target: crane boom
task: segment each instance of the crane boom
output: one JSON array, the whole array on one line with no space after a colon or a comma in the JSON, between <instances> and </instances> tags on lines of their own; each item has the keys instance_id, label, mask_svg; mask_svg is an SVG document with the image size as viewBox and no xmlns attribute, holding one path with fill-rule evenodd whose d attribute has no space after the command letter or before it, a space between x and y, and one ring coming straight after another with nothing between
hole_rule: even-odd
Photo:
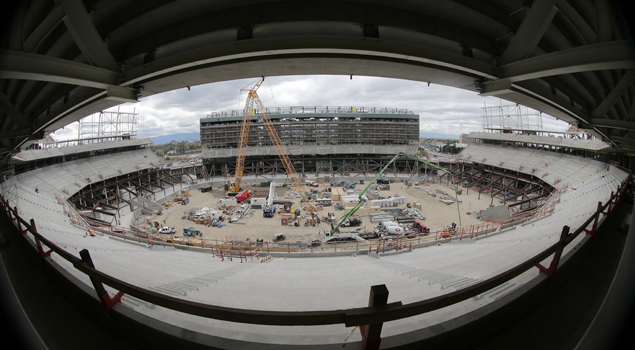
<instances>
[{"instance_id":1,"label":"crane boom","mask_svg":"<svg viewBox=\"0 0 635 350\"><path fill-rule=\"evenodd\" d=\"M260 99L254 90L251 94L252 94L257 108L260 112L259 113L260 118L263 122L265 127L284 166L288 176L291 180L295 191L299 193L303 202L306 204L306 207L309 212L314 212L315 208L311 205L300 180L299 179L292 162L291 162L274 126L271 120L265 111L266 110Z\"/></svg>"},{"instance_id":2,"label":"crane boom","mask_svg":"<svg viewBox=\"0 0 635 350\"><path fill-rule=\"evenodd\" d=\"M265 77L261 77L255 85L249 88L241 89L241 91L246 91L248 94L244 109L243 114L236 167L236 181L233 182L232 191L239 192L244 169L244 163L251 120L252 115L259 115L282 162L285 168L286 173L291 180L295 191L299 193L309 212L314 212L315 208L310 204L305 192L302 184L299 179L294 167L287 154L285 149L271 120L267 114L265 108L256 91L261 86L264 81Z\"/></svg>"}]
</instances>

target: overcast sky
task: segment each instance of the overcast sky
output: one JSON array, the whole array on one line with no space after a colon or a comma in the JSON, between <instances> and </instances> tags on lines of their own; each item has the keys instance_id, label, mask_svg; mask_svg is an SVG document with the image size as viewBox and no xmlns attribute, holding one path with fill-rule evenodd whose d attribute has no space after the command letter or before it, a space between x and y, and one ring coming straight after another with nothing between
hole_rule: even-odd
<instances>
[{"instance_id":1,"label":"overcast sky","mask_svg":"<svg viewBox=\"0 0 635 350\"><path fill-rule=\"evenodd\" d=\"M420 131L457 135L481 130L481 108L485 105L500 105L500 99L492 97L480 97L476 93L454 88L418 82L396 79L356 76L351 80L349 76L292 76L268 77L257 92L266 107L313 106L344 106L394 108L407 109L420 115ZM256 82L257 78L230 81L191 87L190 92L186 88L143 98L136 104L127 103L120 106L121 111L131 111L135 108L140 117L139 134L140 138L190 132L199 132L199 120L211 112L243 109L240 103L244 102L245 95L240 95L240 89L251 85ZM564 131L569 125L543 113L543 129L553 131ZM52 135L57 140L77 138L77 123L73 123Z\"/></svg>"}]
</instances>

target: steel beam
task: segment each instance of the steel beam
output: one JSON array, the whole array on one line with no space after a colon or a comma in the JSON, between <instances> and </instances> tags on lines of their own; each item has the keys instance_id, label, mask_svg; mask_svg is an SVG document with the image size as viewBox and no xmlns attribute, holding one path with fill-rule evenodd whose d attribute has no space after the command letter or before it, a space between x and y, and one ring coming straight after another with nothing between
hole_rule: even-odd
<instances>
[{"instance_id":1,"label":"steel beam","mask_svg":"<svg viewBox=\"0 0 635 350\"><path fill-rule=\"evenodd\" d=\"M134 89L116 86L107 86L106 99L121 102L129 102L134 103L139 102L138 97L138 91Z\"/></svg>"},{"instance_id":2,"label":"steel beam","mask_svg":"<svg viewBox=\"0 0 635 350\"><path fill-rule=\"evenodd\" d=\"M25 17L27 2L22 1L17 3L16 10L10 25L8 45L8 49L19 51L23 51L24 37Z\"/></svg>"},{"instance_id":3,"label":"steel beam","mask_svg":"<svg viewBox=\"0 0 635 350\"><path fill-rule=\"evenodd\" d=\"M29 126L29 122L24 116L11 102L1 91L0 93L0 105L8 116L15 124L21 126L19 127L25 128Z\"/></svg>"},{"instance_id":4,"label":"steel beam","mask_svg":"<svg viewBox=\"0 0 635 350\"><path fill-rule=\"evenodd\" d=\"M584 39L586 42L586 44L595 43L597 42L597 36L595 31L588 23L571 4L567 1L560 1L557 5L558 9Z\"/></svg>"},{"instance_id":5,"label":"steel beam","mask_svg":"<svg viewBox=\"0 0 635 350\"><path fill-rule=\"evenodd\" d=\"M55 0L56 4L60 5L67 16L63 19L69 32L87 60L90 64L96 66L112 71L119 72L120 70L119 66L113 57L100 35L97 31L82 1L80 0Z\"/></svg>"},{"instance_id":6,"label":"steel beam","mask_svg":"<svg viewBox=\"0 0 635 350\"><path fill-rule=\"evenodd\" d=\"M422 64L430 64L438 68L493 80L497 79L494 67L490 64L467 58L458 53L452 53L428 47L413 45L392 41L372 41L362 38L334 36L322 36L303 38L269 38L249 40L239 46L234 43L211 46L178 54L131 69L122 75L126 86L142 81L151 80L157 76L178 74L181 70L190 70L200 66L215 64L241 59L250 60L284 58L288 55L323 55L335 57L342 55L352 55L362 57L369 60L397 60L403 63Z\"/></svg>"},{"instance_id":7,"label":"steel beam","mask_svg":"<svg viewBox=\"0 0 635 350\"><path fill-rule=\"evenodd\" d=\"M622 120L615 120L604 118L593 118L589 121L593 126L611 128L618 129L631 130L635 130L635 122L630 122Z\"/></svg>"},{"instance_id":8,"label":"steel beam","mask_svg":"<svg viewBox=\"0 0 635 350\"><path fill-rule=\"evenodd\" d=\"M594 117L599 117L605 114L613 105L618 99L626 90L631 84L635 78L635 70L628 70L623 76L615 87L603 101L592 111L591 116Z\"/></svg>"},{"instance_id":9,"label":"steel beam","mask_svg":"<svg viewBox=\"0 0 635 350\"><path fill-rule=\"evenodd\" d=\"M501 79L499 80L491 81L481 84L480 92L479 96L496 96L505 94L513 92L511 80L507 79Z\"/></svg>"},{"instance_id":10,"label":"steel beam","mask_svg":"<svg viewBox=\"0 0 635 350\"><path fill-rule=\"evenodd\" d=\"M14 129L13 130L5 131L0 132L0 139L9 138L13 138L28 137L30 136L32 132L32 128L28 127L24 128Z\"/></svg>"},{"instance_id":11,"label":"steel beam","mask_svg":"<svg viewBox=\"0 0 635 350\"><path fill-rule=\"evenodd\" d=\"M499 79L509 79L513 82L540 78L549 76L576 73L581 72L616 69L635 69L635 50L631 42L627 40L621 40L582 46L546 54L499 66Z\"/></svg>"},{"instance_id":12,"label":"steel beam","mask_svg":"<svg viewBox=\"0 0 635 350\"><path fill-rule=\"evenodd\" d=\"M43 55L8 50L0 51L0 55L3 59L0 62L0 79L14 79L44 81L106 89L111 85L117 85L120 80L119 73L113 71L76 62Z\"/></svg>"},{"instance_id":13,"label":"steel beam","mask_svg":"<svg viewBox=\"0 0 635 350\"><path fill-rule=\"evenodd\" d=\"M611 138L615 141L621 144L634 145L635 145L635 138L626 137L618 136L612 136Z\"/></svg>"},{"instance_id":14,"label":"steel beam","mask_svg":"<svg viewBox=\"0 0 635 350\"><path fill-rule=\"evenodd\" d=\"M63 20L65 16L64 12L60 6L55 6L51 12L47 15L31 33L25 41L23 47L24 52L35 52L38 46Z\"/></svg>"},{"instance_id":15,"label":"steel beam","mask_svg":"<svg viewBox=\"0 0 635 350\"><path fill-rule=\"evenodd\" d=\"M610 6L608 0L595 0L596 24L597 42L606 42L610 41L612 36L611 29L611 11Z\"/></svg>"},{"instance_id":16,"label":"steel beam","mask_svg":"<svg viewBox=\"0 0 635 350\"><path fill-rule=\"evenodd\" d=\"M558 10L554 5L559 0L538 0L534 1L525 18L521 24L516 34L511 40L510 44L501 56L498 65L503 65L518 61L527 57L531 54L546 31Z\"/></svg>"}]
</instances>

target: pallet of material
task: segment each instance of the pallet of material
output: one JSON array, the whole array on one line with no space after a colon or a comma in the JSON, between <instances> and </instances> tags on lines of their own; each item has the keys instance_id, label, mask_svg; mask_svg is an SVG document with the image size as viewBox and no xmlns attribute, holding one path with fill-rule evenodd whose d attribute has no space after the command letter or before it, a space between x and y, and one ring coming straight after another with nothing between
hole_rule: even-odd
<instances>
[{"instance_id":1,"label":"pallet of material","mask_svg":"<svg viewBox=\"0 0 635 350\"><path fill-rule=\"evenodd\" d=\"M454 201L443 199L439 199L439 201L445 204L449 205L454 203Z\"/></svg>"}]
</instances>

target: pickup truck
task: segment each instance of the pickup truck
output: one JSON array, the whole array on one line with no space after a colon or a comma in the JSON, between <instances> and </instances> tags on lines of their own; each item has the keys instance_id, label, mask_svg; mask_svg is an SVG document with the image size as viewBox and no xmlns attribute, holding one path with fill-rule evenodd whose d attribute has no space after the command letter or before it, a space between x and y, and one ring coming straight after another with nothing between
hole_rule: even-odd
<instances>
[{"instance_id":1,"label":"pickup truck","mask_svg":"<svg viewBox=\"0 0 635 350\"><path fill-rule=\"evenodd\" d=\"M176 228L170 227L162 227L158 229L158 233L163 234L175 234L176 232Z\"/></svg>"}]
</instances>

